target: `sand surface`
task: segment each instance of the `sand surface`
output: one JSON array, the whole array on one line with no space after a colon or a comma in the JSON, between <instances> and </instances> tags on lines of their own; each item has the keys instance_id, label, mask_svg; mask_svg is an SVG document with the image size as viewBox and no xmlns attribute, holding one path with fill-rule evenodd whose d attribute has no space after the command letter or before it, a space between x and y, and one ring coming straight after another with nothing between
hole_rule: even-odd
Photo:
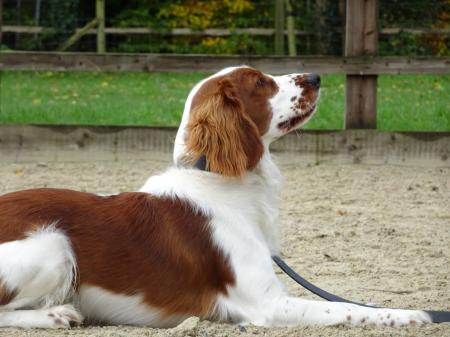
<instances>
[{"instance_id":1,"label":"sand surface","mask_svg":"<svg viewBox=\"0 0 450 337\"><path fill-rule=\"evenodd\" d=\"M431 308L437 310L450 310L450 168L348 165L344 166L328 165L301 166L281 165L286 180L281 211L283 254L286 259L300 274L328 291L353 300L393 307L412 308ZM50 163L42 162L22 164L0 163L0 193L35 187L60 187L100 193L113 193L138 189L149 175L162 170L168 165L171 156L167 155L159 161L151 160L120 162ZM353 327L312 327L278 328L240 327L228 324L217 324L190 318L176 328L168 330L127 327L82 327L65 331L0 329L0 336L16 337L27 336L232 336L370 336L450 336L450 324L405 328ZM315 298L281 274L292 294L309 298Z\"/></svg>"}]
</instances>

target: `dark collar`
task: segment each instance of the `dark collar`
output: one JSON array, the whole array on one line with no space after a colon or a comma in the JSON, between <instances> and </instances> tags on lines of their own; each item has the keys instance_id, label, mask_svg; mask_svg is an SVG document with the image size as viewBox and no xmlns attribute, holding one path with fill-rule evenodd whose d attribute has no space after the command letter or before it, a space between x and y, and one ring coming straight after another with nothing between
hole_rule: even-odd
<instances>
[{"instance_id":1,"label":"dark collar","mask_svg":"<svg viewBox=\"0 0 450 337\"><path fill-rule=\"evenodd\" d=\"M197 161L194 166L196 168L202 171L207 171L206 166L206 156L204 155L202 155Z\"/></svg>"}]
</instances>

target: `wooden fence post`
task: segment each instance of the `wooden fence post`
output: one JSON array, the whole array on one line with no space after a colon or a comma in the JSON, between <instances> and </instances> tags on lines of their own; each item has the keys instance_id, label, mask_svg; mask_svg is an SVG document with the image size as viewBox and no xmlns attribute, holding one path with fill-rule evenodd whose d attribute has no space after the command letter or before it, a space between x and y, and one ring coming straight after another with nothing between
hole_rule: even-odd
<instances>
[{"instance_id":1,"label":"wooden fence post","mask_svg":"<svg viewBox=\"0 0 450 337\"><path fill-rule=\"evenodd\" d=\"M71 47L74 44L85 35L92 29L97 26L98 26L98 20L99 19L95 18L93 20L88 23L83 27L81 29L77 29L74 34L67 39L59 49L59 51L64 51Z\"/></svg>"},{"instance_id":2,"label":"wooden fence post","mask_svg":"<svg viewBox=\"0 0 450 337\"><path fill-rule=\"evenodd\" d=\"M296 56L297 54L296 44L295 27L295 23L293 9L290 0L286 0L285 2L286 8L286 13L285 13L287 18L286 21L288 37L288 50L289 56Z\"/></svg>"},{"instance_id":3,"label":"wooden fence post","mask_svg":"<svg viewBox=\"0 0 450 337\"><path fill-rule=\"evenodd\" d=\"M106 51L105 30L105 0L96 0L96 17L98 22L97 31L97 52L100 53L105 53Z\"/></svg>"},{"instance_id":4,"label":"wooden fence post","mask_svg":"<svg viewBox=\"0 0 450 337\"><path fill-rule=\"evenodd\" d=\"M275 54L280 55L284 55L284 31L285 27L284 12L284 0L276 0L275 7Z\"/></svg>"},{"instance_id":5,"label":"wooden fence post","mask_svg":"<svg viewBox=\"0 0 450 337\"><path fill-rule=\"evenodd\" d=\"M376 54L378 47L378 22L379 0L347 0L346 9L346 25L345 48L345 56L368 56ZM376 106L377 84L377 75L347 75L346 79L345 120L345 129L357 128L366 129L376 128Z\"/></svg>"},{"instance_id":6,"label":"wooden fence post","mask_svg":"<svg viewBox=\"0 0 450 337\"><path fill-rule=\"evenodd\" d=\"M16 23L17 25L21 25L21 10L22 4L21 0L17 0L16 3ZM15 49L20 49L20 35L21 34L17 33L15 35L15 40L14 45Z\"/></svg>"},{"instance_id":7,"label":"wooden fence post","mask_svg":"<svg viewBox=\"0 0 450 337\"><path fill-rule=\"evenodd\" d=\"M3 16L3 0L0 0L0 48L2 44L2 32Z\"/></svg>"}]
</instances>

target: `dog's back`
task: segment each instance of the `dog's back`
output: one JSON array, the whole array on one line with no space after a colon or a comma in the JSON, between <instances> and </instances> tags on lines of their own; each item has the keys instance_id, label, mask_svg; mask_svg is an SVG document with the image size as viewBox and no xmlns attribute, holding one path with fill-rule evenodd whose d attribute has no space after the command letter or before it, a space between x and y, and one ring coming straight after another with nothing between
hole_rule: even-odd
<instances>
[{"instance_id":1,"label":"dog's back","mask_svg":"<svg viewBox=\"0 0 450 337\"><path fill-rule=\"evenodd\" d=\"M82 310L89 314L91 320L115 321L113 317L104 316L100 313L108 301L99 301L95 308L86 294L91 294L94 287L115 294L140 294L142 301L168 315L184 317L187 313L206 317L212 312L217 294L226 294L226 286L235 282L227 261L212 243L207 218L184 201L152 196L146 193L126 193L105 197L76 191L56 189L36 189L7 194L0 197L0 277L0 303L5 309L26 306L38 308L45 302L46 306L62 305L73 288ZM163 321L159 315L156 323L150 314L148 319L128 323L162 326ZM125 308L119 306L115 309L116 315ZM29 281L37 275L38 280ZM127 323L117 319L118 323Z\"/></svg>"}]
</instances>

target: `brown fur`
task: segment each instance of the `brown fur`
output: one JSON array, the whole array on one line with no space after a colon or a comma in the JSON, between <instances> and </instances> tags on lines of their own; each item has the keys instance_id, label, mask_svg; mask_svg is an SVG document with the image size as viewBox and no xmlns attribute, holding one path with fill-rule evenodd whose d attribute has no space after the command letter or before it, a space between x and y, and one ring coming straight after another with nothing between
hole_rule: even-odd
<instances>
[{"instance_id":1,"label":"brown fur","mask_svg":"<svg viewBox=\"0 0 450 337\"><path fill-rule=\"evenodd\" d=\"M187 314L205 317L211 315L217 295L227 293L226 286L234 284L234 276L226 258L213 244L207 218L191 207L187 202L177 199L161 198L142 193L126 193L105 197L75 191L54 189L35 189L8 194L0 197L0 243L23 238L24 234L35 227L57 222L57 226L69 237L75 253L79 271L78 286L85 284L94 285L119 294L130 295L136 293L142 294L147 304L160 309L168 315L175 314ZM10 298L3 295L0 286L0 299L6 302Z\"/></svg>"},{"instance_id":2,"label":"brown fur","mask_svg":"<svg viewBox=\"0 0 450 337\"><path fill-rule=\"evenodd\" d=\"M296 86L303 88L302 94L296 103L296 105L292 108L299 113L300 111L308 108L309 104L316 101L319 93L319 91L308 82L308 75L299 75L294 78Z\"/></svg>"},{"instance_id":3,"label":"brown fur","mask_svg":"<svg viewBox=\"0 0 450 337\"><path fill-rule=\"evenodd\" d=\"M227 176L240 176L248 169L254 169L263 153L263 148L257 127L243 111L242 103L235 96L233 86L229 80L224 79L219 82L219 87L216 93L200 104L191 112L191 117L187 127L189 135L186 145L189 152L196 161L201 155L206 155L207 169Z\"/></svg>"},{"instance_id":4,"label":"brown fur","mask_svg":"<svg viewBox=\"0 0 450 337\"><path fill-rule=\"evenodd\" d=\"M13 291L7 289L0 277L0 306L3 305L5 305L9 303L14 299L17 294L17 291L13 290Z\"/></svg>"},{"instance_id":5,"label":"brown fur","mask_svg":"<svg viewBox=\"0 0 450 337\"><path fill-rule=\"evenodd\" d=\"M268 129L272 115L268 101L278 90L273 80L256 70L249 68L242 68L234 71L229 74L212 79L203 84L194 97L191 105L190 118L187 127L187 135L186 144L191 162L195 162L200 156L205 155L208 169L213 172L219 173L228 176L240 176L247 170L255 169L263 153L263 146L260 138Z\"/></svg>"}]
</instances>

